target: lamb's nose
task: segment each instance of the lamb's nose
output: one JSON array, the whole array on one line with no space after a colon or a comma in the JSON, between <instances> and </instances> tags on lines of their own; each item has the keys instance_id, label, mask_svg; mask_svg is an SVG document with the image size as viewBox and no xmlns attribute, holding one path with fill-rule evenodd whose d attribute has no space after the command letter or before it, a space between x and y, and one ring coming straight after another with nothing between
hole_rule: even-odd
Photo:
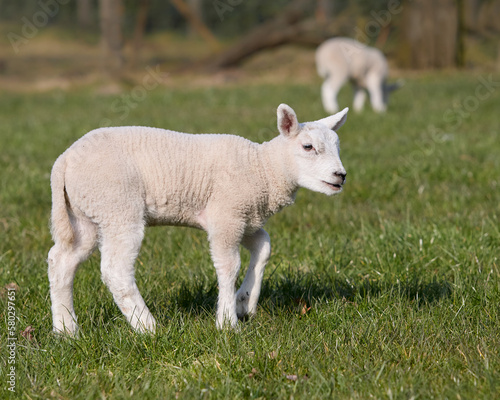
<instances>
[{"instance_id":1,"label":"lamb's nose","mask_svg":"<svg viewBox=\"0 0 500 400\"><path fill-rule=\"evenodd\" d=\"M337 172L333 174L341 178L342 180L342 184L344 184L346 180L346 177L347 173L345 172Z\"/></svg>"}]
</instances>

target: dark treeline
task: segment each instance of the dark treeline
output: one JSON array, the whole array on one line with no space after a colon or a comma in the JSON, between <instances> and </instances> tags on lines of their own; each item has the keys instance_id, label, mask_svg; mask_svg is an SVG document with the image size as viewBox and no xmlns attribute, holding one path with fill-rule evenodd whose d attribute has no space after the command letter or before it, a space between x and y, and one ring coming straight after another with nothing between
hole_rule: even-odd
<instances>
[{"instance_id":1,"label":"dark treeline","mask_svg":"<svg viewBox=\"0 0 500 400\"><path fill-rule=\"evenodd\" d=\"M0 22L21 24L34 23L45 18L46 24L64 29L94 33L101 36L113 53L118 54L125 41L139 43L146 35L161 31L167 31L182 34L198 35L216 50L220 49L219 40L243 38L267 23L264 34L255 33L254 37L265 41L266 31L271 35L287 29L291 33L281 42L307 42L311 45L328 36L349 36L387 51L389 42L393 58L403 67L422 68L441 68L467 65L467 40L471 39L475 44L480 40L496 43L500 30L500 0L313 0L73 0L0 0ZM500 48L489 44L490 57L499 57ZM276 20L276 33L271 29ZM260 48L258 43L253 47Z\"/></svg>"},{"instance_id":2,"label":"dark treeline","mask_svg":"<svg viewBox=\"0 0 500 400\"><path fill-rule=\"evenodd\" d=\"M215 34L222 37L242 34L258 24L275 15L292 1L290 0L183 0L202 20ZM67 28L90 29L99 29L99 0L33 0L29 1L9 0L0 0L0 21L20 22L23 17L30 19L37 12L44 9L44 5L48 9L58 8L58 12L52 17L50 23ZM145 33L167 30L185 33L190 31L189 23L172 2L165 0L120 0L121 15L124 34L132 34L135 28L136 20L141 6L147 4L147 15L145 27ZM335 1L335 8L345 7L347 0ZM311 13L315 8L315 2L311 1Z\"/></svg>"}]
</instances>

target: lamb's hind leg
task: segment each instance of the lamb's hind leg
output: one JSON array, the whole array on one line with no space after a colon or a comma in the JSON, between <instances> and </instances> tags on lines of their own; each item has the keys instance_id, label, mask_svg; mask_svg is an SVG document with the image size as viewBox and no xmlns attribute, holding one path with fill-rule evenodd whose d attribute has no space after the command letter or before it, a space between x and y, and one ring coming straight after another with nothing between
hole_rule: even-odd
<instances>
[{"instance_id":1,"label":"lamb's hind leg","mask_svg":"<svg viewBox=\"0 0 500 400\"><path fill-rule=\"evenodd\" d=\"M74 335L77 330L76 316L73 305L73 284L75 273L80 263L87 259L96 247L97 241L97 231L95 225L84 216L71 216L70 219L74 234L74 243L65 243L55 238L55 244L49 252L48 259L48 273L50 285L50 293L54 332L63 333Z\"/></svg>"},{"instance_id":2,"label":"lamb's hind leg","mask_svg":"<svg viewBox=\"0 0 500 400\"><path fill-rule=\"evenodd\" d=\"M102 278L104 282L110 290L116 303L134 329L139 332L155 332L156 322L145 303L143 298L140 293L135 281L134 270L134 263L139 252L144 234L144 227L142 223L138 223L127 227L123 226L108 227L101 232L101 243L100 247L101 255L101 268Z\"/></svg>"},{"instance_id":3,"label":"lamb's hind leg","mask_svg":"<svg viewBox=\"0 0 500 400\"><path fill-rule=\"evenodd\" d=\"M366 81L367 87L370 97L372 107L375 112L381 113L386 111L386 104L384 103L383 88L383 80L378 76L374 74L370 74L372 75L367 76Z\"/></svg>"},{"instance_id":4,"label":"lamb's hind leg","mask_svg":"<svg viewBox=\"0 0 500 400\"><path fill-rule=\"evenodd\" d=\"M366 93L364 89L361 86L355 85L354 90L354 96L353 105L354 111L359 112L363 109L366 97Z\"/></svg>"},{"instance_id":5,"label":"lamb's hind leg","mask_svg":"<svg viewBox=\"0 0 500 400\"><path fill-rule=\"evenodd\" d=\"M261 289L263 274L271 252L270 238L265 230L261 229L250 236L245 236L242 242L243 246L250 251L251 257L249 266L243 282L240 288L237 292L236 297L237 316L241 319L246 315L251 315L255 314Z\"/></svg>"}]
</instances>

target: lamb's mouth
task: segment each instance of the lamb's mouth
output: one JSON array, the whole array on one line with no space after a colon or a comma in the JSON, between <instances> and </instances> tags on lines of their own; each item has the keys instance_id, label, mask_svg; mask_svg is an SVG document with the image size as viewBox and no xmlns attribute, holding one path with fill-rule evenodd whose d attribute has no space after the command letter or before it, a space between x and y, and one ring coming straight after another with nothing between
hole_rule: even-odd
<instances>
[{"instance_id":1,"label":"lamb's mouth","mask_svg":"<svg viewBox=\"0 0 500 400\"><path fill-rule=\"evenodd\" d=\"M335 191L341 191L342 189L342 185L340 184L328 183L330 182L322 181L332 189Z\"/></svg>"}]
</instances>

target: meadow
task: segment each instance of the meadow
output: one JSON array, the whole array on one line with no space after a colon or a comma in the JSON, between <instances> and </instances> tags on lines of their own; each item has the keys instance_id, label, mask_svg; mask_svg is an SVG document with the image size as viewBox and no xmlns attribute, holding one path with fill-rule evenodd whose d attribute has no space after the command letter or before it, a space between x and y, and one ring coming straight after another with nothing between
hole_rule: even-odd
<instances>
[{"instance_id":1,"label":"meadow","mask_svg":"<svg viewBox=\"0 0 500 400\"><path fill-rule=\"evenodd\" d=\"M148 229L136 266L137 283L160 327L154 336L133 333L100 278L98 251L80 268L75 278L75 307L81 329L78 339L61 339L52 334L46 258L52 244L49 229L51 167L57 156L84 133L102 125L147 125L194 133L212 132L237 134L261 142L276 136L276 107L283 101L294 108L301 122L325 117L319 97L319 84L293 83L228 84L215 87L158 87L146 92L127 87L119 94L103 94L88 88L32 93L4 92L0 97L0 232L1 398L87 399L91 398L180 399L305 399L496 399L500 394L500 77L486 73L446 73L424 74L408 78L404 87L394 95L387 114L379 116L366 107L362 114L349 113L346 125L339 130L342 161L349 174L343 193L333 198L300 189L295 204L275 216L266 224L274 248L266 271L257 315L241 325L241 332L219 331L214 327L217 284L204 233L193 229L165 227ZM351 90L341 91L341 104L350 104ZM126 103L126 97L136 93L136 101ZM249 257L243 250L243 271Z\"/></svg>"}]
</instances>

